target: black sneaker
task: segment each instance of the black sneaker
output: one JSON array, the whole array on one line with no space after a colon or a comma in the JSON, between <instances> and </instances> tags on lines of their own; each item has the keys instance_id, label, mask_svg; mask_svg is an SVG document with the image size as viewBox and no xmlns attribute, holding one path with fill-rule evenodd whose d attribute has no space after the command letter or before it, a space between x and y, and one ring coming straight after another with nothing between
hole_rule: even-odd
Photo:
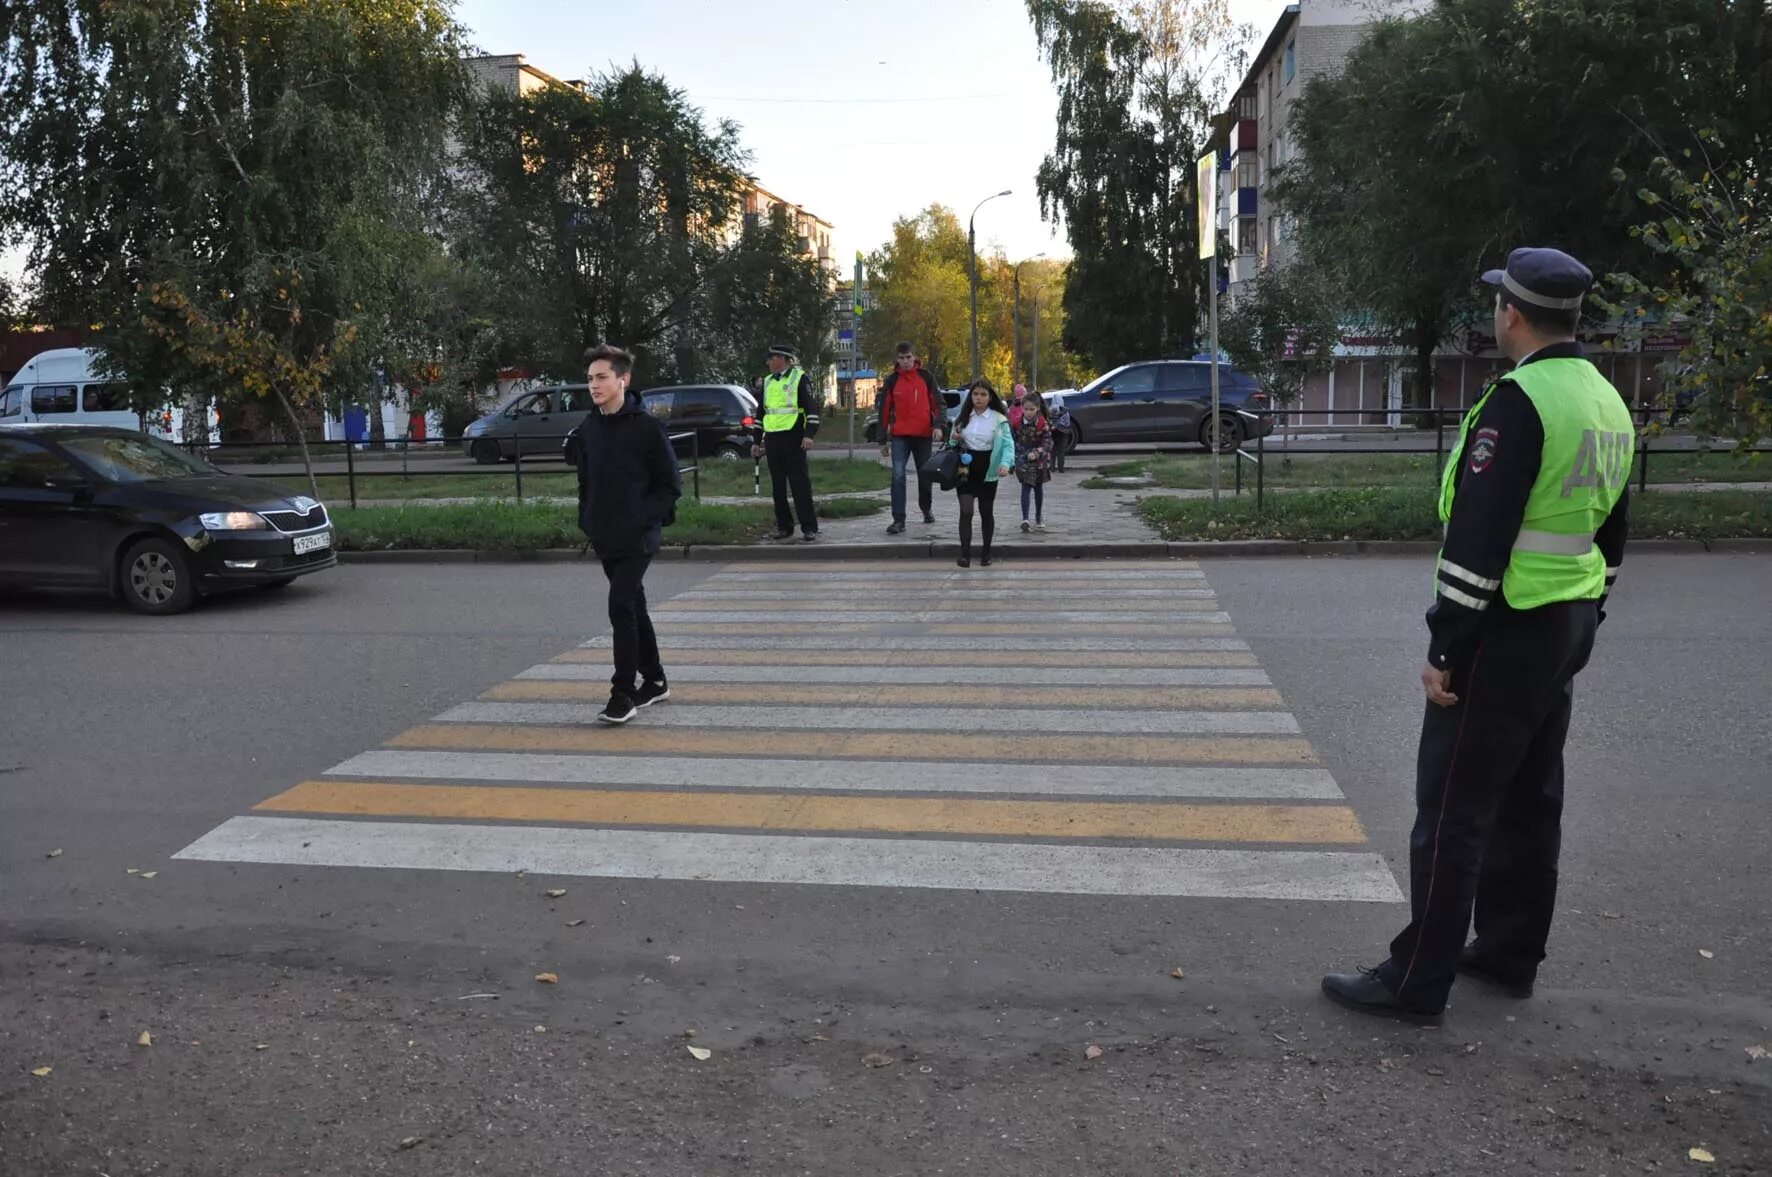
<instances>
[{"instance_id":1,"label":"black sneaker","mask_svg":"<svg viewBox=\"0 0 1772 1177\"><path fill-rule=\"evenodd\" d=\"M610 701L596 716L597 722L614 725L625 724L637 714L637 708L632 697L618 689L611 691Z\"/></svg>"},{"instance_id":2,"label":"black sneaker","mask_svg":"<svg viewBox=\"0 0 1772 1177\"><path fill-rule=\"evenodd\" d=\"M956 561L957 566L961 568L969 568L971 565L970 557L962 555Z\"/></svg>"},{"instance_id":3,"label":"black sneaker","mask_svg":"<svg viewBox=\"0 0 1772 1177\"><path fill-rule=\"evenodd\" d=\"M810 543L818 541L819 533L817 530L805 532L803 538L804 542Z\"/></svg>"},{"instance_id":4,"label":"black sneaker","mask_svg":"<svg viewBox=\"0 0 1772 1177\"><path fill-rule=\"evenodd\" d=\"M923 522L927 525L931 525L935 524L936 520L932 511L925 511L923 514Z\"/></svg>"},{"instance_id":5,"label":"black sneaker","mask_svg":"<svg viewBox=\"0 0 1772 1177\"><path fill-rule=\"evenodd\" d=\"M656 702L668 700L671 694L667 681L652 682L643 680L639 688L633 696L633 701L637 708L645 708Z\"/></svg>"},{"instance_id":6,"label":"black sneaker","mask_svg":"<svg viewBox=\"0 0 1772 1177\"><path fill-rule=\"evenodd\" d=\"M906 524L902 521L895 521L886 528L886 533L890 535L895 535L903 533L906 529Z\"/></svg>"},{"instance_id":7,"label":"black sneaker","mask_svg":"<svg viewBox=\"0 0 1772 1177\"><path fill-rule=\"evenodd\" d=\"M792 539L794 535L792 528L784 530L777 530L774 534L774 539L779 540L785 540Z\"/></svg>"}]
</instances>

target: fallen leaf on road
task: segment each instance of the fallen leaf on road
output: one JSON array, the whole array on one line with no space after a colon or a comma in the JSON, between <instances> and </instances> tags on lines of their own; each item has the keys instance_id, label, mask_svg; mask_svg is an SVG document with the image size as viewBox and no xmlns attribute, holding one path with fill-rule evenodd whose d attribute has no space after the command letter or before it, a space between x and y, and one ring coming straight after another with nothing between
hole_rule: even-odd
<instances>
[{"instance_id":1,"label":"fallen leaf on road","mask_svg":"<svg viewBox=\"0 0 1772 1177\"><path fill-rule=\"evenodd\" d=\"M152 1037L149 1031L144 1030L137 1040L137 1045L143 1047L150 1047L152 1044Z\"/></svg>"},{"instance_id":2,"label":"fallen leaf on road","mask_svg":"<svg viewBox=\"0 0 1772 1177\"><path fill-rule=\"evenodd\" d=\"M143 871L139 877L143 879L152 879L157 877L157 871Z\"/></svg>"},{"instance_id":3,"label":"fallen leaf on road","mask_svg":"<svg viewBox=\"0 0 1772 1177\"><path fill-rule=\"evenodd\" d=\"M455 1000L488 999L499 999L500 994L492 992L478 992L460 996Z\"/></svg>"},{"instance_id":4,"label":"fallen leaf on road","mask_svg":"<svg viewBox=\"0 0 1772 1177\"><path fill-rule=\"evenodd\" d=\"M424 1138L416 1136L401 1139L399 1146L401 1150L410 1150L422 1143Z\"/></svg>"},{"instance_id":5,"label":"fallen leaf on road","mask_svg":"<svg viewBox=\"0 0 1772 1177\"><path fill-rule=\"evenodd\" d=\"M698 1061L705 1061L711 1058L712 1051L709 1049L692 1045L686 1048L690 1054Z\"/></svg>"},{"instance_id":6,"label":"fallen leaf on road","mask_svg":"<svg viewBox=\"0 0 1772 1177\"><path fill-rule=\"evenodd\" d=\"M46 1077L52 1073L53 1067L45 1065L34 1069L30 1072L33 1076L41 1078Z\"/></svg>"},{"instance_id":7,"label":"fallen leaf on road","mask_svg":"<svg viewBox=\"0 0 1772 1177\"><path fill-rule=\"evenodd\" d=\"M1099 1046L1091 1044L1086 1049L1084 1053L1085 1059L1091 1061L1101 1058L1104 1052Z\"/></svg>"},{"instance_id":8,"label":"fallen leaf on road","mask_svg":"<svg viewBox=\"0 0 1772 1177\"><path fill-rule=\"evenodd\" d=\"M1170 977L1177 980L1184 979L1185 975L1184 970L1179 967L1175 967L1169 974Z\"/></svg>"},{"instance_id":9,"label":"fallen leaf on road","mask_svg":"<svg viewBox=\"0 0 1772 1177\"><path fill-rule=\"evenodd\" d=\"M1765 1046L1756 1044L1746 1048L1746 1053L1750 1061L1758 1061L1767 1058L1769 1054L1768 1050Z\"/></svg>"},{"instance_id":10,"label":"fallen leaf on road","mask_svg":"<svg viewBox=\"0 0 1772 1177\"><path fill-rule=\"evenodd\" d=\"M47 853L47 857L53 859L62 856L63 852L62 848L56 848Z\"/></svg>"},{"instance_id":11,"label":"fallen leaf on road","mask_svg":"<svg viewBox=\"0 0 1772 1177\"><path fill-rule=\"evenodd\" d=\"M534 979L536 982L546 984L554 984L558 983L559 978L554 972L543 972L536 975Z\"/></svg>"},{"instance_id":12,"label":"fallen leaf on road","mask_svg":"<svg viewBox=\"0 0 1772 1177\"><path fill-rule=\"evenodd\" d=\"M896 1060L891 1055L881 1052L873 1052L864 1055L861 1060L865 1067L877 1069L893 1065Z\"/></svg>"},{"instance_id":13,"label":"fallen leaf on road","mask_svg":"<svg viewBox=\"0 0 1772 1177\"><path fill-rule=\"evenodd\" d=\"M1695 1147L1688 1150L1688 1158L1693 1161L1704 1164L1711 1164L1715 1162L1715 1156L1704 1148Z\"/></svg>"},{"instance_id":14,"label":"fallen leaf on road","mask_svg":"<svg viewBox=\"0 0 1772 1177\"><path fill-rule=\"evenodd\" d=\"M683 1032L684 1037L689 1038L693 1038L697 1036L698 1032L695 1028L686 1028Z\"/></svg>"},{"instance_id":15,"label":"fallen leaf on road","mask_svg":"<svg viewBox=\"0 0 1772 1177\"><path fill-rule=\"evenodd\" d=\"M567 921L566 926L571 927L578 927L584 924L585 920L581 918Z\"/></svg>"},{"instance_id":16,"label":"fallen leaf on road","mask_svg":"<svg viewBox=\"0 0 1772 1177\"><path fill-rule=\"evenodd\" d=\"M682 958L678 955L667 955L667 963L674 964L680 963Z\"/></svg>"},{"instance_id":17,"label":"fallen leaf on road","mask_svg":"<svg viewBox=\"0 0 1772 1177\"><path fill-rule=\"evenodd\" d=\"M266 1044L256 1044L254 1047L255 1051L265 1051L271 1048Z\"/></svg>"},{"instance_id":18,"label":"fallen leaf on road","mask_svg":"<svg viewBox=\"0 0 1772 1177\"><path fill-rule=\"evenodd\" d=\"M566 889L561 888L550 889L545 892L545 895L550 898L558 898L566 895Z\"/></svg>"},{"instance_id":19,"label":"fallen leaf on road","mask_svg":"<svg viewBox=\"0 0 1772 1177\"><path fill-rule=\"evenodd\" d=\"M131 868L126 868L126 874L131 875L136 875L140 873L140 868L129 867Z\"/></svg>"},{"instance_id":20,"label":"fallen leaf on road","mask_svg":"<svg viewBox=\"0 0 1772 1177\"><path fill-rule=\"evenodd\" d=\"M1714 959L1714 954L1711 950L1705 949L1699 949L1699 955L1706 960Z\"/></svg>"},{"instance_id":21,"label":"fallen leaf on road","mask_svg":"<svg viewBox=\"0 0 1772 1177\"><path fill-rule=\"evenodd\" d=\"M1482 1043L1467 1043L1464 1047L1464 1053L1469 1054L1476 1053L1480 1047Z\"/></svg>"}]
</instances>

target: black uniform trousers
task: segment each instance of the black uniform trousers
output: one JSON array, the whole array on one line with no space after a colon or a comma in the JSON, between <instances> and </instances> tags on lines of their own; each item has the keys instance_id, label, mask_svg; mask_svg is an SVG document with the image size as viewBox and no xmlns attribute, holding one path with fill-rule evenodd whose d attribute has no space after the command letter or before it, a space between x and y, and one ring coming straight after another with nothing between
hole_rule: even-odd
<instances>
[{"instance_id":1,"label":"black uniform trousers","mask_svg":"<svg viewBox=\"0 0 1772 1177\"><path fill-rule=\"evenodd\" d=\"M1555 903L1564 785L1563 750L1570 723L1574 678L1590 658L1599 615L1595 601L1565 602L1517 612L1498 600L1484 621L1477 647L1453 673L1451 690L1460 700L1454 707L1427 704L1418 751L1417 808L1410 853L1412 920L1393 942L1378 975L1399 999L1414 1008L1436 1011L1444 1007L1474 915L1476 949L1492 972L1511 981L1530 982L1544 956Z\"/></svg>"},{"instance_id":2,"label":"black uniform trousers","mask_svg":"<svg viewBox=\"0 0 1772 1177\"><path fill-rule=\"evenodd\" d=\"M810 535L818 532L818 523L815 513L809 471L809 455L801 446L802 434L797 430L765 433L764 448L770 471L778 533L793 532L797 515L802 533ZM789 504L790 489L792 494L792 513Z\"/></svg>"}]
</instances>

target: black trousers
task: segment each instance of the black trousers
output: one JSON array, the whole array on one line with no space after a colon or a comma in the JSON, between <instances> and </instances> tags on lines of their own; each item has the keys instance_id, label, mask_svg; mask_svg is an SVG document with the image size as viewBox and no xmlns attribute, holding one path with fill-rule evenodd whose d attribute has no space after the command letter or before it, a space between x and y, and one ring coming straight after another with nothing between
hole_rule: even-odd
<instances>
[{"instance_id":1,"label":"black trousers","mask_svg":"<svg viewBox=\"0 0 1772 1177\"><path fill-rule=\"evenodd\" d=\"M1451 689L1460 702L1449 709L1427 703L1418 753L1417 814L1411 839L1411 922L1393 941L1379 977L1403 1002L1434 1011L1444 1006L1474 916L1475 946L1493 971L1511 980L1530 981L1544 957L1555 904L1564 788L1563 752L1572 710L1573 680L1591 656L1598 619L1596 602L1586 600L1515 612L1498 602L1466 667L1455 668Z\"/></svg>"},{"instance_id":2,"label":"black trousers","mask_svg":"<svg viewBox=\"0 0 1772 1177\"><path fill-rule=\"evenodd\" d=\"M818 524L814 509L807 452L801 448L801 435L796 432L765 433L765 452L770 472L778 532L792 532L797 514L802 532L808 535L817 533ZM792 512L789 505L790 489L792 494Z\"/></svg>"},{"instance_id":3,"label":"black trousers","mask_svg":"<svg viewBox=\"0 0 1772 1177\"><path fill-rule=\"evenodd\" d=\"M601 560L609 582L608 613L611 624L614 665L612 685L617 690L632 694L641 675L651 683L665 680L655 633L647 611L643 580L652 558L649 554Z\"/></svg>"}]
</instances>

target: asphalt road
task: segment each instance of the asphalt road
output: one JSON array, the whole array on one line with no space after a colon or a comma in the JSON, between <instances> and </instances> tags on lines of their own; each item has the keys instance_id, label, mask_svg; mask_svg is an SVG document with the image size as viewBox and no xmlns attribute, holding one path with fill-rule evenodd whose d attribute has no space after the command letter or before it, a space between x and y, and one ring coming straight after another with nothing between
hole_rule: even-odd
<instances>
[{"instance_id":1,"label":"asphalt road","mask_svg":"<svg viewBox=\"0 0 1772 1177\"><path fill-rule=\"evenodd\" d=\"M1581 681L1571 754L1561 913L1537 997L1522 1004L1461 984L1445 1028L1423 1031L1357 1020L1319 999L1319 973L1379 959L1404 910L1395 902L804 884L174 859L175 854L294 786L479 697L604 630L595 573L571 566L344 567L277 594L221 600L175 620L138 619L96 602L0 599L0 1173L13 1174L674 1173L1618 1173L1681 1169L1703 1147L1721 1174L1772 1169L1772 1060L1750 1062L1749 1047L1769 1046L1766 765L1772 754L1764 708L1770 557L1720 554L1629 559L1595 662ZM1204 561L1204 582L1272 685L1359 821L1362 846L1403 878L1428 568L1418 559ZM717 609L890 599L891 576L748 582L767 570L672 564L649 578L655 609L705 609L711 624L673 623L710 663L773 642L812 666L818 657L747 622L722 635ZM880 629L870 667L964 667L945 648L894 649L926 621ZM1051 653L1050 668L1169 646L1137 632ZM1003 593L961 616L1014 622L1017 578L1000 576ZM1114 599L1111 579L1066 593L1067 611ZM622 738L693 740L659 714ZM371 844L395 827L362 815L316 828L327 838L350 820ZM723 841L678 834L686 853L718 865ZM944 736L905 734L905 755L928 758ZM1035 670L1004 669L999 683L1032 691ZM980 577L1076 566L1056 563L973 570ZM845 702L836 686L804 725Z\"/></svg>"}]
</instances>

